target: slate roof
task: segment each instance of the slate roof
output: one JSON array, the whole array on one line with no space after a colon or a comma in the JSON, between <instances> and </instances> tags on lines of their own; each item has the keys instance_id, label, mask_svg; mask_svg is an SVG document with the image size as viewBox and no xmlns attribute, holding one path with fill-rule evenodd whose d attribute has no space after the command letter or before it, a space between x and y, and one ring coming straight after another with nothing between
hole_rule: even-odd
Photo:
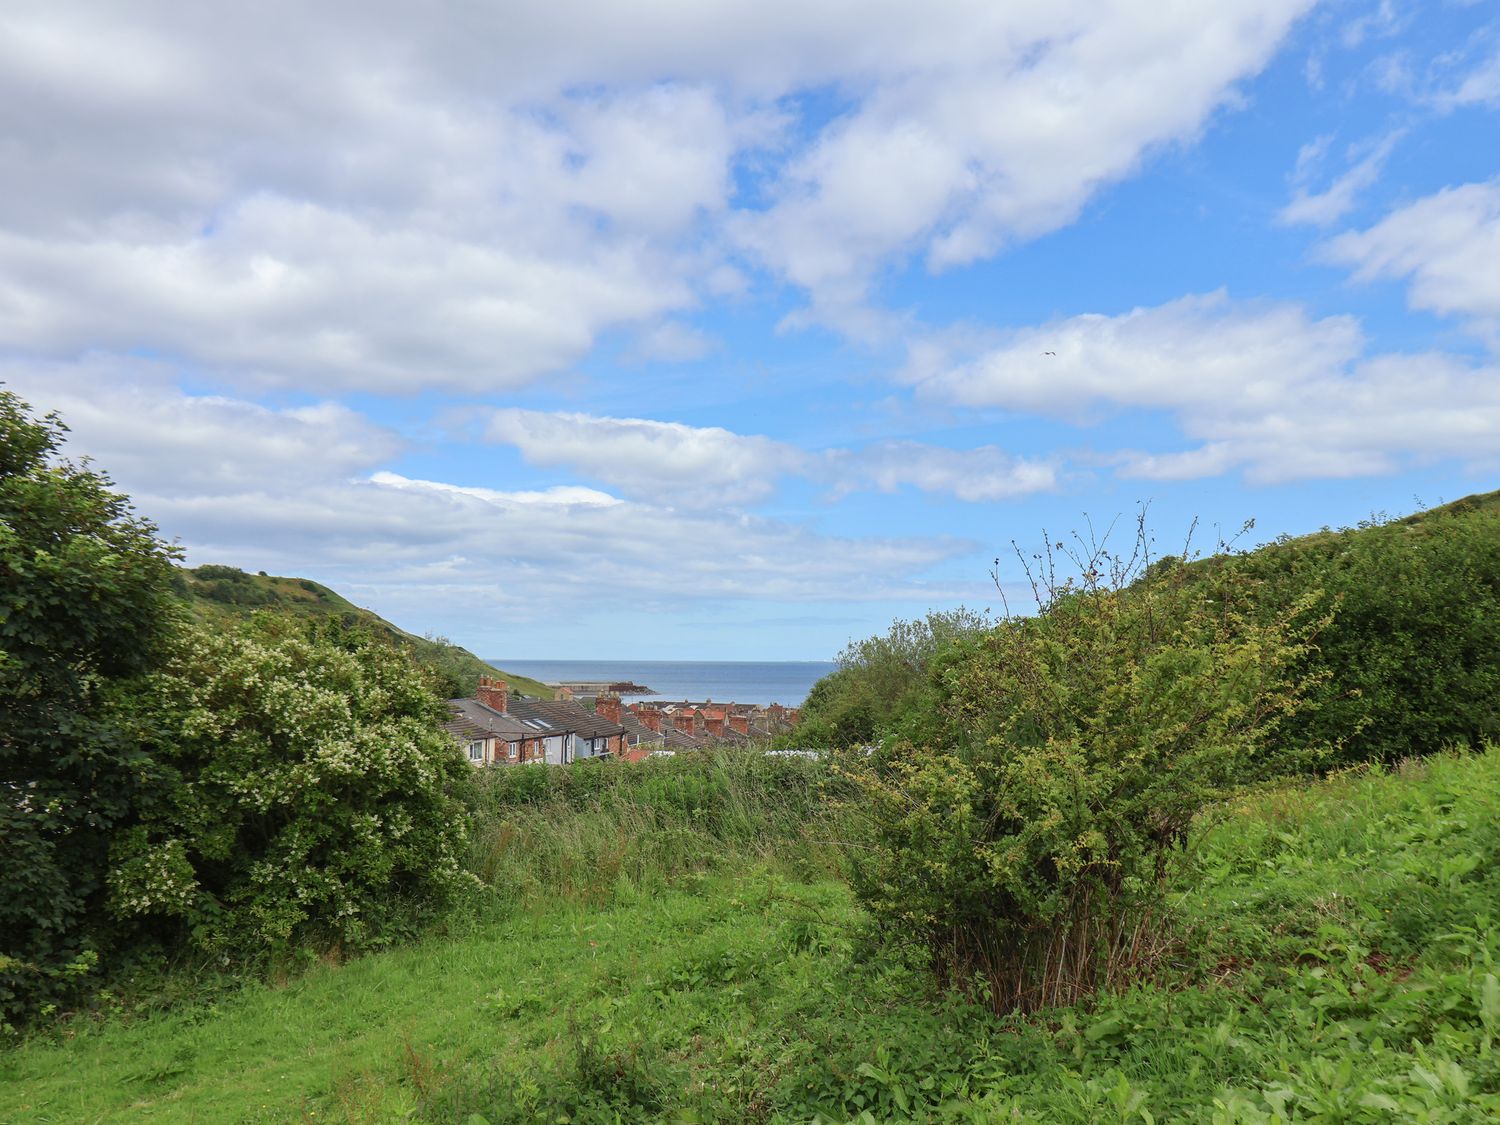
<instances>
[{"instance_id":1,"label":"slate roof","mask_svg":"<svg viewBox=\"0 0 1500 1125\"><path fill-rule=\"evenodd\" d=\"M486 738L500 738L506 741L517 741L522 737L537 737L540 733L507 714L499 712L474 699L453 699L448 701L451 718L444 726L448 732L463 741L469 741Z\"/></svg>"},{"instance_id":2,"label":"slate roof","mask_svg":"<svg viewBox=\"0 0 1500 1125\"><path fill-rule=\"evenodd\" d=\"M530 699L516 699L512 697L508 704L507 716L513 720L520 722L533 737L563 734L577 731L577 727L551 712L552 704Z\"/></svg>"},{"instance_id":3,"label":"slate roof","mask_svg":"<svg viewBox=\"0 0 1500 1125\"><path fill-rule=\"evenodd\" d=\"M568 700L541 701L526 700L511 705L510 713L519 718L540 720L552 723L559 729L571 731L584 739L594 739L612 737L626 733L626 728L622 725L611 721L574 701Z\"/></svg>"}]
</instances>

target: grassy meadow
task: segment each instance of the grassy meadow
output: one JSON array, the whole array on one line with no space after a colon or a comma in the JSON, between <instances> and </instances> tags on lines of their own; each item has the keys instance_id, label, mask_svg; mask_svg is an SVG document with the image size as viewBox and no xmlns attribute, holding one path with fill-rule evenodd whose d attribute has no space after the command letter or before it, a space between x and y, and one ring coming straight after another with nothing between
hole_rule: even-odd
<instances>
[{"instance_id":1,"label":"grassy meadow","mask_svg":"<svg viewBox=\"0 0 1500 1125\"><path fill-rule=\"evenodd\" d=\"M174 1003L111 1001L41 1030L0 1056L0 1122L224 1121L447 1122L783 1121L1468 1122L1500 1117L1500 934L1500 749L1243 791L1195 831L1170 899L1171 921L1142 955L1138 981L1073 1007L997 1016L978 997L940 991L920 961L873 942L841 871L858 819L818 764L739 755L621 768L499 773L481 795L470 865L483 884L470 911L423 941L345 962L320 962L269 982L188 991Z\"/></svg>"}]
</instances>

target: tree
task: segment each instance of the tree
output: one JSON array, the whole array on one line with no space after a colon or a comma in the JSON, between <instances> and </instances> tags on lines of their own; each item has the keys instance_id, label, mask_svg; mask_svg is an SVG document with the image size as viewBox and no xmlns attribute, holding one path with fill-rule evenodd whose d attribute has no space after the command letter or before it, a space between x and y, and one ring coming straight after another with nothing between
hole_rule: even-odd
<instances>
[{"instance_id":1,"label":"tree","mask_svg":"<svg viewBox=\"0 0 1500 1125\"><path fill-rule=\"evenodd\" d=\"M12 392L0 390L0 943L0 1023L47 998L89 963L88 919L102 898L110 833L130 816L139 788L150 783L153 764L124 738L109 716L108 700L119 685L149 668L169 625L174 549L161 540L153 523L139 517L106 475L60 457L66 428L55 415L33 418L28 405Z\"/></svg>"},{"instance_id":2,"label":"tree","mask_svg":"<svg viewBox=\"0 0 1500 1125\"><path fill-rule=\"evenodd\" d=\"M992 624L987 615L961 608L946 612L930 612L925 618L895 621L886 633L849 644L837 659L838 669L814 684L802 708L802 719L791 742L801 745L844 746L863 744L889 732L929 687L929 668L939 655L968 636L988 630Z\"/></svg>"}]
</instances>

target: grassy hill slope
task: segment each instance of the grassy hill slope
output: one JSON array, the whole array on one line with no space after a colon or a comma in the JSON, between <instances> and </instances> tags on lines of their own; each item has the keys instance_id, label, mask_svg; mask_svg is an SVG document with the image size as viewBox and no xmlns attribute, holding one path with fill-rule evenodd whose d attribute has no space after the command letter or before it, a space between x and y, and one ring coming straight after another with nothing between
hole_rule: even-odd
<instances>
[{"instance_id":1,"label":"grassy hill slope","mask_svg":"<svg viewBox=\"0 0 1500 1125\"><path fill-rule=\"evenodd\" d=\"M541 682L496 669L465 649L439 638L422 637L402 630L369 610L353 604L331 589L309 579L247 573L232 567L211 564L192 569L180 569L177 589L195 616L203 619L243 617L257 610L270 610L304 618L337 617L389 637L412 652L421 663L436 670L463 694L470 694L479 677L498 675L506 680L514 693L551 699L552 690Z\"/></svg>"},{"instance_id":2,"label":"grassy hill slope","mask_svg":"<svg viewBox=\"0 0 1500 1125\"><path fill-rule=\"evenodd\" d=\"M919 967L867 953L849 890L815 871L736 852L713 871L661 879L660 867L627 863L581 885L558 869L547 888L469 929L339 966L318 966L286 986L250 985L210 1006L191 1004L147 1018L77 1019L0 1057L0 1121L378 1121L485 1122L749 1121L1352 1122L1495 1120L1500 1113L1500 938L1491 921L1500 916L1500 750L1248 792L1196 836L1196 864L1179 887L1176 924L1151 980L1084 1005L1007 1018L934 989ZM553 850L577 846L598 808L577 811ZM647 847L649 830L637 824L633 847Z\"/></svg>"}]
</instances>

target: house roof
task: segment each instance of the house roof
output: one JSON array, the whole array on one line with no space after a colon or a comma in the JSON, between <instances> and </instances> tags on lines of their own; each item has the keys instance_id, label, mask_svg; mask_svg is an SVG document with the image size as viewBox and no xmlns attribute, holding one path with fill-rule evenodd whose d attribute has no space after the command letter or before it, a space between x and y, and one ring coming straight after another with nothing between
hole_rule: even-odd
<instances>
[{"instance_id":1,"label":"house roof","mask_svg":"<svg viewBox=\"0 0 1500 1125\"><path fill-rule=\"evenodd\" d=\"M626 733L626 728L571 700L535 701L528 700L511 707L511 714L525 720L550 722L559 728L571 731L580 737L588 739L612 737Z\"/></svg>"},{"instance_id":2,"label":"house roof","mask_svg":"<svg viewBox=\"0 0 1500 1125\"><path fill-rule=\"evenodd\" d=\"M580 716L592 719L592 715L583 708L571 701L513 700L509 707L509 716L521 721L534 730L551 734L574 733L586 738L597 737L583 728L591 724L578 722Z\"/></svg>"},{"instance_id":3,"label":"house roof","mask_svg":"<svg viewBox=\"0 0 1500 1125\"><path fill-rule=\"evenodd\" d=\"M621 708L620 724L624 729L628 737L637 741L653 742L662 741L662 735L645 726L628 708Z\"/></svg>"},{"instance_id":4,"label":"house roof","mask_svg":"<svg viewBox=\"0 0 1500 1125\"><path fill-rule=\"evenodd\" d=\"M453 699L448 701L451 718L444 726L448 732L463 741L491 738L498 738L510 742L517 741L524 737L537 737L540 733L508 714L497 711L474 699Z\"/></svg>"}]
</instances>

